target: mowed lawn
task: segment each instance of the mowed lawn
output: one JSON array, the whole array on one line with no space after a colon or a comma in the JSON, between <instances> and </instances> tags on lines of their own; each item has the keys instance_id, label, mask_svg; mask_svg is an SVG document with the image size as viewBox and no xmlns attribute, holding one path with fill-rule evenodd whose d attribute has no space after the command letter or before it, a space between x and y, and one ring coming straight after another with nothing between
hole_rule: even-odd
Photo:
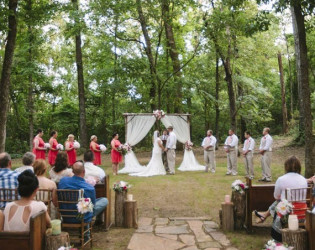
<instances>
[{"instance_id":1,"label":"mowed lawn","mask_svg":"<svg viewBox=\"0 0 315 250\"><path fill-rule=\"evenodd\" d=\"M222 146L216 153L217 170L215 174L202 172L184 172L176 171L176 175L172 176L138 177L132 177L128 175L123 175L113 176L111 168L110 155L103 155L103 166L106 172L110 177L111 185L116 181L121 180L129 182L132 186L130 192L138 202L139 217L180 217L184 216L188 217L203 216L212 217L214 221L219 222L219 210L225 194L231 194L231 184L234 180L239 179L244 180L244 164L242 155L238 159L238 176L226 176L226 158ZM94 249L126 249L134 229L123 229L112 227L107 233L96 229ZM257 228L253 234L247 234L244 230L226 234L233 245L240 249L262 249L266 241L270 239L269 228ZM283 163L288 156L295 155L299 157L302 163L304 162L303 154L304 148L289 147L285 145L289 144L290 138L277 138L273 154L272 167L273 182L284 173ZM254 183L258 183L258 180L261 176L260 159L260 155L255 154L255 178ZM148 151L147 153L138 153L137 156L141 164L147 164L151 155ZM201 148L194 151L199 162L203 164L203 153ZM182 151L177 152L176 166L179 166L182 159ZM114 222L114 192L112 192L112 217ZM14 160L14 165L18 166L18 160Z\"/></svg>"}]
</instances>

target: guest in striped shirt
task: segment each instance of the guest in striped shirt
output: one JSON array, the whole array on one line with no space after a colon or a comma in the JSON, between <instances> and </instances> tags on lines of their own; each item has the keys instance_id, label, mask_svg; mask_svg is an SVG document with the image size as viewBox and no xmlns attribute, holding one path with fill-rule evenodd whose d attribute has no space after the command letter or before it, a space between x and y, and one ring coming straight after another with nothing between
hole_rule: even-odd
<instances>
[{"instance_id":1,"label":"guest in striped shirt","mask_svg":"<svg viewBox=\"0 0 315 250\"><path fill-rule=\"evenodd\" d=\"M12 165L11 162L11 158L9 154L7 153L0 153L0 188L3 189L17 189L18 187L18 181L17 179L19 175L20 174L16 172L11 170ZM6 202L0 202L0 208L4 208L6 206ZM0 199L3 199L2 194L1 192L0 195Z\"/></svg>"}]
</instances>

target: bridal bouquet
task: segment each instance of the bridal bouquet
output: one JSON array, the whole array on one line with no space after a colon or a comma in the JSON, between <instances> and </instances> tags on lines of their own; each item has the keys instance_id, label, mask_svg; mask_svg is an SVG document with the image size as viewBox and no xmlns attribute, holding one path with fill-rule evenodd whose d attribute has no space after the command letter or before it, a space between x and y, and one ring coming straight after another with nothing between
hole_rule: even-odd
<instances>
[{"instance_id":1,"label":"bridal bouquet","mask_svg":"<svg viewBox=\"0 0 315 250\"><path fill-rule=\"evenodd\" d=\"M93 212L93 208L94 206L90 198L80 198L78 201L77 206L78 214L77 219L79 219L79 220L83 218L85 213Z\"/></svg>"},{"instance_id":2,"label":"bridal bouquet","mask_svg":"<svg viewBox=\"0 0 315 250\"><path fill-rule=\"evenodd\" d=\"M117 192L121 192L126 191L131 188L131 185L126 182L122 181L116 181L118 182L114 183L113 190Z\"/></svg>"},{"instance_id":3,"label":"bridal bouquet","mask_svg":"<svg viewBox=\"0 0 315 250\"><path fill-rule=\"evenodd\" d=\"M235 180L232 184L231 186L233 191L239 192L240 194L244 193L245 188L245 184L240 180Z\"/></svg>"},{"instance_id":4,"label":"bridal bouquet","mask_svg":"<svg viewBox=\"0 0 315 250\"><path fill-rule=\"evenodd\" d=\"M100 146L100 150L103 152L105 152L107 149L105 145L103 144L98 145Z\"/></svg>"},{"instance_id":5,"label":"bridal bouquet","mask_svg":"<svg viewBox=\"0 0 315 250\"><path fill-rule=\"evenodd\" d=\"M153 113L153 114L157 120L159 120L165 116L165 112L162 110L155 110Z\"/></svg>"},{"instance_id":6,"label":"bridal bouquet","mask_svg":"<svg viewBox=\"0 0 315 250\"><path fill-rule=\"evenodd\" d=\"M62 144L58 144L56 147L57 150L62 150L60 151L64 150L64 146Z\"/></svg>"},{"instance_id":7,"label":"bridal bouquet","mask_svg":"<svg viewBox=\"0 0 315 250\"><path fill-rule=\"evenodd\" d=\"M76 141L74 141L73 145L74 149L79 149L80 147L80 143Z\"/></svg>"},{"instance_id":8,"label":"bridal bouquet","mask_svg":"<svg viewBox=\"0 0 315 250\"><path fill-rule=\"evenodd\" d=\"M291 203L285 199L284 199L280 201L276 207L275 212L276 210L277 215L280 217L281 223L286 224L288 223L288 219L289 215L293 211L293 207L292 203Z\"/></svg>"},{"instance_id":9,"label":"bridal bouquet","mask_svg":"<svg viewBox=\"0 0 315 250\"><path fill-rule=\"evenodd\" d=\"M294 247L289 247L288 245L281 243L275 242L275 240L269 240L265 246L264 250L292 250L293 248Z\"/></svg>"},{"instance_id":10,"label":"bridal bouquet","mask_svg":"<svg viewBox=\"0 0 315 250\"><path fill-rule=\"evenodd\" d=\"M44 147L45 149L49 149L50 148L50 144L48 143L44 143Z\"/></svg>"},{"instance_id":11,"label":"bridal bouquet","mask_svg":"<svg viewBox=\"0 0 315 250\"><path fill-rule=\"evenodd\" d=\"M189 139L185 144L185 149L189 151L192 150L193 144Z\"/></svg>"},{"instance_id":12,"label":"bridal bouquet","mask_svg":"<svg viewBox=\"0 0 315 250\"><path fill-rule=\"evenodd\" d=\"M124 156L125 155L132 150L131 146L127 143L126 143L124 144L123 144L118 147L118 151Z\"/></svg>"}]
</instances>

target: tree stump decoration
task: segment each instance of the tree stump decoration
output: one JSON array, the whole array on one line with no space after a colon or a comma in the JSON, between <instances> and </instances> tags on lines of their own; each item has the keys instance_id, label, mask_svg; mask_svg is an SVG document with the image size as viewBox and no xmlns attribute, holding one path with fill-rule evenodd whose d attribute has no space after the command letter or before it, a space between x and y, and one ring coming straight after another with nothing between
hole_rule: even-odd
<instances>
[{"instance_id":1,"label":"tree stump decoration","mask_svg":"<svg viewBox=\"0 0 315 250\"><path fill-rule=\"evenodd\" d=\"M131 201L125 200L124 207L124 224L126 228L138 228L138 222L137 217L138 219L137 201L133 200Z\"/></svg>"},{"instance_id":2,"label":"tree stump decoration","mask_svg":"<svg viewBox=\"0 0 315 250\"><path fill-rule=\"evenodd\" d=\"M46 244L45 249L48 250L54 250L58 249L63 246L70 246L70 241L69 234L66 232L61 232L61 234L59 235L53 235L50 233L46 235Z\"/></svg>"},{"instance_id":3,"label":"tree stump decoration","mask_svg":"<svg viewBox=\"0 0 315 250\"><path fill-rule=\"evenodd\" d=\"M244 225L246 217L246 199L245 192L241 193L234 191L232 191L232 196L231 200L234 204L234 226L235 230L239 230L244 228Z\"/></svg>"},{"instance_id":4,"label":"tree stump decoration","mask_svg":"<svg viewBox=\"0 0 315 250\"><path fill-rule=\"evenodd\" d=\"M221 203L222 211L222 229L228 231L234 231L234 213L233 208L234 204L232 202L230 203Z\"/></svg>"},{"instance_id":5,"label":"tree stump decoration","mask_svg":"<svg viewBox=\"0 0 315 250\"><path fill-rule=\"evenodd\" d=\"M123 227L124 223L124 202L126 198L127 195L127 191L123 191L121 192L115 191L115 225L118 227Z\"/></svg>"},{"instance_id":6,"label":"tree stump decoration","mask_svg":"<svg viewBox=\"0 0 315 250\"><path fill-rule=\"evenodd\" d=\"M299 229L295 231L290 230L287 228L281 230L282 236L282 242L287 244L290 246L294 247L294 250L307 250L308 248L308 244L307 231L304 229Z\"/></svg>"}]
</instances>

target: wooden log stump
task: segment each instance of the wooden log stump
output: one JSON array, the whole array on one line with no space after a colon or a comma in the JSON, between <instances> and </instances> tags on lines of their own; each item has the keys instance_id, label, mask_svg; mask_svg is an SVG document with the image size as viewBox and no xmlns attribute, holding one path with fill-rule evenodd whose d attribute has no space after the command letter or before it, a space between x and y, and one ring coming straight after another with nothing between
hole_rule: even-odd
<instances>
[{"instance_id":1,"label":"wooden log stump","mask_svg":"<svg viewBox=\"0 0 315 250\"><path fill-rule=\"evenodd\" d=\"M282 236L282 242L287 244L290 246L294 247L294 250L308 250L308 244L307 235L307 231L304 229L299 229L295 231L290 230L287 228L281 230Z\"/></svg>"},{"instance_id":2,"label":"wooden log stump","mask_svg":"<svg viewBox=\"0 0 315 250\"><path fill-rule=\"evenodd\" d=\"M231 203L221 203L222 211L222 229L228 231L234 231L234 213L233 209L234 205L231 201Z\"/></svg>"},{"instance_id":3,"label":"wooden log stump","mask_svg":"<svg viewBox=\"0 0 315 250\"><path fill-rule=\"evenodd\" d=\"M315 250L315 236L314 238L315 232L315 214L308 210L306 213L306 223L305 228L306 226L306 231L308 232L308 236L309 248L311 250Z\"/></svg>"},{"instance_id":4,"label":"wooden log stump","mask_svg":"<svg viewBox=\"0 0 315 250\"><path fill-rule=\"evenodd\" d=\"M70 241L69 234L66 232L61 232L61 234L59 235L53 235L50 233L46 235L46 244L45 249L48 250L55 250L63 246L70 246Z\"/></svg>"},{"instance_id":5,"label":"wooden log stump","mask_svg":"<svg viewBox=\"0 0 315 250\"><path fill-rule=\"evenodd\" d=\"M137 205L137 201L134 200L132 201L125 200L124 207L124 224L126 228L138 228L138 224L137 220L138 214Z\"/></svg>"},{"instance_id":6,"label":"wooden log stump","mask_svg":"<svg viewBox=\"0 0 315 250\"><path fill-rule=\"evenodd\" d=\"M126 198L127 194L127 191L119 192L116 191L115 194L115 225L118 227L123 227L124 223L124 202Z\"/></svg>"},{"instance_id":7,"label":"wooden log stump","mask_svg":"<svg viewBox=\"0 0 315 250\"><path fill-rule=\"evenodd\" d=\"M240 193L235 191L233 191L231 200L234 204L234 226L235 230L240 230L244 228L245 221L246 217L246 196L244 191L244 193Z\"/></svg>"}]
</instances>

